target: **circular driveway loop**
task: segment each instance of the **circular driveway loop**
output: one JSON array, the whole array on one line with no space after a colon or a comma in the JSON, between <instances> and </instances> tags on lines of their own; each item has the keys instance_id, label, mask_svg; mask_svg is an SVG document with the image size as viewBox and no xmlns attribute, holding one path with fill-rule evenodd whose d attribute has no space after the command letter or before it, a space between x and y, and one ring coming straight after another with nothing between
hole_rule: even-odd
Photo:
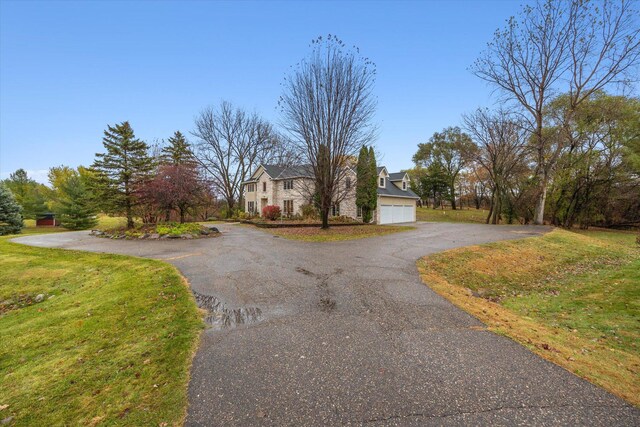
<instances>
[{"instance_id":1,"label":"circular driveway loop","mask_svg":"<svg viewBox=\"0 0 640 427\"><path fill-rule=\"evenodd\" d=\"M192 367L187 426L241 425L440 425L444 424L627 425L640 425L640 411L603 390L546 361L511 340L486 331L482 323L457 308L422 284L414 262L422 256L451 248L544 233L547 228L421 223L416 230L380 237L332 243L310 243L284 240L255 229L236 225L221 225L222 237L211 239L169 241L113 241L89 236L86 231L21 237L13 240L30 245L126 254L165 260L175 265L186 276L200 301L210 295L222 310L204 333ZM242 323L246 313L259 313L252 323Z\"/></svg>"}]
</instances>

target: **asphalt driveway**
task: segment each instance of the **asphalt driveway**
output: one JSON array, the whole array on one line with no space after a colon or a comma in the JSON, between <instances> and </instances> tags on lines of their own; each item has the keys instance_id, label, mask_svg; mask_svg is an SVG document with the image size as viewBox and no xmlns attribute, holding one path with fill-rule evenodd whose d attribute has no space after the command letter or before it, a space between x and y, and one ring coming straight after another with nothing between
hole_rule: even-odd
<instances>
[{"instance_id":1,"label":"asphalt driveway","mask_svg":"<svg viewBox=\"0 0 640 427\"><path fill-rule=\"evenodd\" d=\"M486 331L482 323L457 308L422 284L414 262L423 255L461 246L539 234L545 228L424 223L415 230L376 238L330 243L310 243L285 240L246 226L221 225L222 236L214 239L167 241L114 241L96 238L82 232L27 236L14 241L32 245L124 254L163 259L177 266L188 279L199 303L211 310L207 320L211 327L204 332L195 358L189 390L190 405L186 424L190 426L236 425L427 425L431 424L640 425L640 411L599 388L542 359L511 340Z\"/></svg>"}]
</instances>

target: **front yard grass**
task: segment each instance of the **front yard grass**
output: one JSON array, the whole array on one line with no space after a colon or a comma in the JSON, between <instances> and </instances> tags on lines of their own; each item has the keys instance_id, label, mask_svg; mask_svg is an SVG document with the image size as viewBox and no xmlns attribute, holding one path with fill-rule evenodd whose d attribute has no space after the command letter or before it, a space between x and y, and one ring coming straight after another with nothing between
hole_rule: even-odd
<instances>
[{"instance_id":1,"label":"front yard grass","mask_svg":"<svg viewBox=\"0 0 640 427\"><path fill-rule=\"evenodd\" d=\"M322 242L339 241L379 236L415 229L414 227L408 226L365 225L359 225L357 226L337 226L324 230L319 227L296 227L265 229L261 229L275 235L293 240L299 240L313 242Z\"/></svg>"},{"instance_id":2,"label":"front yard grass","mask_svg":"<svg viewBox=\"0 0 640 427\"><path fill-rule=\"evenodd\" d=\"M577 233L561 230L555 230L544 236L456 249L423 258L418 264L423 281L440 294L485 323L489 329L512 338L543 357L597 384L636 405L640 405L640 252L634 242L636 234L617 232L587 232Z\"/></svg>"},{"instance_id":3,"label":"front yard grass","mask_svg":"<svg viewBox=\"0 0 640 427\"><path fill-rule=\"evenodd\" d=\"M418 221L437 222L471 223L486 223L486 218L488 214L488 210L480 209L472 209L468 208L455 210L447 209L433 209L429 207L418 207L416 210L416 217Z\"/></svg>"},{"instance_id":4,"label":"front yard grass","mask_svg":"<svg viewBox=\"0 0 640 427\"><path fill-rule=\"evenodd\" d=\"M103 214L98 214L98 224L93 228L100 230L104 230L120 228L125 228L127 224L127 220L126 217L116 217L110 216ZM137 224L141 224L141 221L136 219L135 222Z\"/></svg>"},{"instance_id":5,"label":"front yard grass","mask_svg":"<svg viewBox=\"0 0 640 427\"><path fill-rule=\"evenodd\" d=\"M0 420L10 419L9 425L29 426L34 425L181 425L186 413L189 369L203 323L187 284L174 267L159 261L120 256L30 247L9 242L6 236L0 239ZM42 302L35 302L38 295L44 296Z\"/></svg>"},{"instance_id":6,"label":"front yard grass","mask_svg":"<svg viewBox=\"0 0 640 427\"><path fill-rule=\"evenodd\" d=\"M122 228L126 227L126 217L114 217L103 214L99 214L97 217L98 221L97 225L93 228L100 230L105 230L109 229ZM20 234L33 234L42 233L59 232L70 231L60 226L44 226L36 227L36 221L32 219L24 219L24 227ZM136 219L136 224L140 224L142 223Z\"/></svg>"}]
</instances>

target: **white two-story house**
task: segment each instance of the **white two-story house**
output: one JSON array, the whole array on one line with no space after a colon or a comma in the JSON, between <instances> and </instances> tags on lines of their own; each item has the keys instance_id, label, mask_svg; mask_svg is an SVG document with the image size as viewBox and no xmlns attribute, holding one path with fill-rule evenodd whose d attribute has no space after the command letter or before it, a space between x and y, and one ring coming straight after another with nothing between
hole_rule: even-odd
<instances>
[{"instance_id":1,"label":"white two-story house","mask_svg":"<svg viewBox=\"0 0 640 427\"><path fill-rule=\"evenodd\" d=\"M297 166L283 167L272 165L260 165L247 181L242 183L245 212L260 214L265 206L276 205L280 207L283 214L288 216L300 213L301 206L310 203L313 192L313 172L309 166ZM373 218L376 223L383 224L415 222L416 218L416 203L419 197L409 189L410 179L406 172L389 173L385 167L378 167L378 197L377 206ZM346 216L356 219L362 219L361 211L355 204L356 173L354 169L348 167L340 184L340 202L331 207L331 216Z\"/></svg>"}]
</instances>

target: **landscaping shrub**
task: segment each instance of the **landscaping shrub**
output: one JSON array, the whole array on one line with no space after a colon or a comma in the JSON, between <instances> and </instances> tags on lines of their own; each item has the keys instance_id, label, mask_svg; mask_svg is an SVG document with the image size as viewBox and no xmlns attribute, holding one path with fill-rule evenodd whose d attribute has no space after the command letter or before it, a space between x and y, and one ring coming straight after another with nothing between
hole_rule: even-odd
<instances>
[{"instance_id":1,"label":"landscaping shrub","mask_svg":"<svg viewBox=\"0 0 640 427\"><path fill-rule=\"evenodd\" d=\"M300 210L303 218L306 219L316 219L320 216L317 209L314 205L310 204L305 204L300 206Z\"/></svg>"},{"instance_id":2,"label":"landscaping shrub","mask_svg":"<svg viewBox=\"0 0 640 427\"><path fill-rule=\"evenodd\" d=\"M244 212L241 208L230 209L226 207L223 207L220 212L220 217L228 219L234 219L242 218Z\"/></svg>"},{"instance_id":3,"label":"landscaping shrub","mask_svg":"<svg viewBox=\"0 0 640 427\"><path fill-rule=\"evenodd\" d=\"M239 217L239 219L248 220L250 220L256 217L257 216L253 213L249 212L243 212Z\"/></svg>"},{"instance_id":4,"label":"landscaping shrub","mask_svg":"<svg viewBox=\"0 0 640 427\"><path fill-rule=\"evenodd\" d=\"M156 232L161 235L172 235L193 234L197 234L201 231L201 226L197 223L175 223L172 222L168 223L160 224L156 226Z\"/></svg>"},{"instance_id":5,"label":"landscaping shrub","mask_svg":"<svg viewBox=\"0 0 640 427\"><path fill-rule=\"evenodd\" d=\"M275 205L267 205L269 206L265 206L262 210L262 214L264 218L271 220L275 220L281 217L281 210L279 206Z\"/></svg>"}]
</instances>

